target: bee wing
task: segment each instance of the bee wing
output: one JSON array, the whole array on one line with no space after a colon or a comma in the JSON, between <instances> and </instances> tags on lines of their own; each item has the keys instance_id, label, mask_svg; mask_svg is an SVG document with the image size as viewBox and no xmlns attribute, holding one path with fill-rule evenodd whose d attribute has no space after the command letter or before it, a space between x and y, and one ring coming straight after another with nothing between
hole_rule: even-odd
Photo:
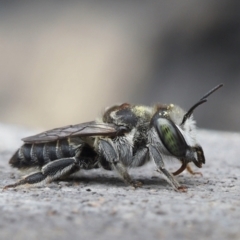
<instances>
[{"instance_id":1,"label":"bee wing","mask_svg":"<svg viewBox=\"0 0 240 240\"><path fill-rule=\"evenodd\" d=\"M68 137L81 136L116 136L119 131L119 127L113 124L101 123L97 123L94 121L90 122L89 122L73 125L71 125L46 131L39 134L28 137L21 139L26 143L41 143L54 141Z\"/></svg>"}]
</instances>

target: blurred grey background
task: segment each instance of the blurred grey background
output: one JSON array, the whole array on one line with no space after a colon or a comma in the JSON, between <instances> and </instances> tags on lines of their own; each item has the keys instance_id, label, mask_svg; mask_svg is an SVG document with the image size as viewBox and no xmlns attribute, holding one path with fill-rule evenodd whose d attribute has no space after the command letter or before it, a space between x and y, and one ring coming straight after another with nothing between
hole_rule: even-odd
<instances>
[{"instance_id":1,"label":"blurred grey background","mask_svg":"<svg viewBox=\"0 0 240 240\"><path fill-rule=\"evenodd\" d=\"M159 102L166 103L176 103L187 110L193 104L209 90L219 83L225 83L224 87L209 98L208 102L197 109L194 115L198 123L198 127L231 131L239 131L240 101L240 2L232 0L203 1L175 1L171 0L165 1L111 1L103 0L93 1L0 1L0 121L4 123L16 124L34 128L51 128L93 120L103 112L105 107L117 103L128 102L149 105Z\"/></svg>"}]
</instances>

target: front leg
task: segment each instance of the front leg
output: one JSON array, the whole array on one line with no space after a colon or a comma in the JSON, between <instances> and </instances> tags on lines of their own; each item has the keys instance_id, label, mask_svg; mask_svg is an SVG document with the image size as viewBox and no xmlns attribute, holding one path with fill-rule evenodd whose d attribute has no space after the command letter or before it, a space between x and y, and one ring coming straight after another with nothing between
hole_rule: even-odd
<instances>
[{"instance_id":1,"label":"front leg","mask_svg":"<svg viewBox=\"0 0 240 240\"><path fill-rule=\"evenodd\" d=\"M125 152L125 156L124 154L121 154L121 150L119 150L118 145L119 144L115 143L110 139L99 139L98 148L98 150L101 156L103 156L110 164L112 169L114 169L120 176L124 181L126 183L129 185L131 185L134 187L139 187L141 184L138 182L133 181L128 172L126 167L123 163L123 159L122 161L121 156L127 158L132 156L130 155L132 154L128 155L130 153ZM126 147L127 146L122 145L122 147Z\"/></svg>"},{"instance_id":2,"label":"front leg","mask_svg":"<svg viewBox=\"0 0 240 240\"><path fill-rule=\"evenodd\" d=\"M172 186L173 186L175 190L185 192L186 190L186 188L180 185L178 182L170 172L165 168L164 163L162 159L162 157L160 153L157 148L151 145L149 145L148 148L149 148L149 152L150 156L154 161L158 169L158 171L161 171L167 178L167 179Z\"/></svg>"},{"instance_id":3,"label":"front leg","mask_svg":"<svg viewBox=\"0 0 240 240\"><path fill-rule=\"evenodd\" d=\"M202 176L204 175L200 172L197 172L193 170L192 169L190 165L188 163L187 167L186 167L188 172L193 175L198 175Z\"/></svg>"}]
</instances>

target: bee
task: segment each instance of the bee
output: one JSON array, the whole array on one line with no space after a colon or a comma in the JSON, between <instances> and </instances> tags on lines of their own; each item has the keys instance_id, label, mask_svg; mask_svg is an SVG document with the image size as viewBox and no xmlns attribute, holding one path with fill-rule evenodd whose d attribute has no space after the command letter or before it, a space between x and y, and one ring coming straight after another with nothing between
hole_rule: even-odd
<instances>
[{"instance_id":1,"label":"bee","mask_svg":"<svg viewBox=\"0 0 240 240\"><path fill-rule=\"evenodd\" d=\"M11 166L20 170L36 169L34 171L17 182L6 186L5 189L18 187L23 185L36 186L40 185L68 177L73 174L82 169L88 170L100 167L107 170L115 170L127 184L136 187L141 186L141 182L133 180L129 174L127 169L141 166L152 160L155 164L158 171L163 173L168 181L176 191L186 191L186 187L180 185L174 176L179 174L186 169L192 174L196 174L199 172L194 172L189 165L191 161L200 169L205 162L205 158L203 149L196 140L196 131L195 122L192 115L194 110L200 105L206 102L208 96L223 86L221 83L206 94L186 112L183 109L176 105L157 104L152 107L137 105L132 105L127 103L112 106L105 111L101 119L89 122L57 128L32 136L22 139L24 143L16 152L12 157L9 162ZM176 171L172 173L165 169L164 160L169 157L175 158L181 162L181 167Z\"/></svg>"}]
</instances>

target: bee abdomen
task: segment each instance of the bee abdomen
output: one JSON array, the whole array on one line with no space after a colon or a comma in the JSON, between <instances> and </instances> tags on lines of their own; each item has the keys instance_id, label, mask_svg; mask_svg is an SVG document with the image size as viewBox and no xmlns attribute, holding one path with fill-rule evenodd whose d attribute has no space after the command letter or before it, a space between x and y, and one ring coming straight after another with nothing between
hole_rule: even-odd
<instances>
[{"instance_id":1,"label":"bee abdomen","mask_svg":"<svg viewBox=\"0 0 240 240\"><path fill-rule=\"evenodd\" d=\"M75 154L75 152L70 144L69 145L68 139L62 139L64 140L60 140L52 142L45 143L31 144L26 144L22 145L12 157L9 162L9 164L13 167L20 168L41 167L51 161L53 161L57 159L69 157L73 157Z\"/></svg>"}]
</instances>

